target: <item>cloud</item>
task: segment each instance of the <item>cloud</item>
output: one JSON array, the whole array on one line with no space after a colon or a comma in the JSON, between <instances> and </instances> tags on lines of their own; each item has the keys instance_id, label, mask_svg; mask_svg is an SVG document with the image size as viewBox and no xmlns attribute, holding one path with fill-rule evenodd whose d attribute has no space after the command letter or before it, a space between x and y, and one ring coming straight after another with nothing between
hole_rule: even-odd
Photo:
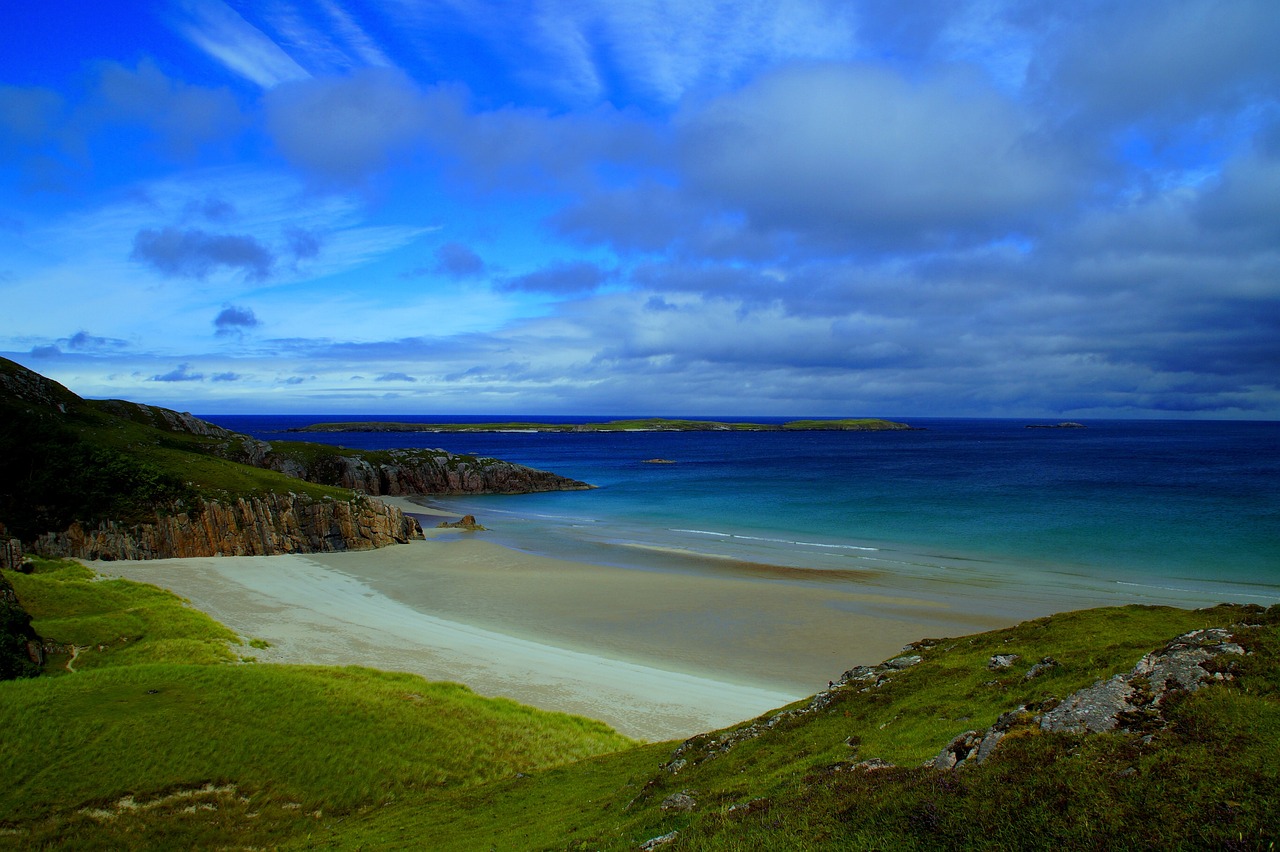
<instances>
[{"instance_id":1,"label":"cloud","mask_svg":"<svg viewBox=\"0 0 1280 852\"><path fill-rule=\"evenodd\" d=\"M128 342L123 340L92 335L86 331L82 330L60 342L75 351L90 352L94 351L103 352L115 351L128 347Z\"/></svg>"},{"instance_id":2,"label":"cloud","mask_svg":"<svg viewBox=\"0 0 1280 852\"><path fill-rule=\"evenodd\" d=\"M612 275L591 262L557 262L543 269L523 275L504 279L496 283L500 290L538 292L561 295L570 295L590 292L596 290Z\"/></svg>"},{"instance_id":3,"label":"cloud","mask_svg":"<svg viewBox=\"0 0 1280 852\"><path fill-rule=\"evenodd\" d=\"M210 375L210 380L214 382L234 382L243 380L246 376L232 372L222 372Z\"/></svg>"},{"instance_id":4,"label":"cloud","mask_svg":"<svg viewBox=\"0 0 1280 852\"><path fill-rule=\"evenodd\" d=\"M224 223L236 217L236 209L233 204L221 198L210 195L200 199L193 199L187 202L183 211L184 217L195 217L202 218L214 223Z\"/></svg>"},{"instance_id":5,"label":"cloud","mask_svg":"<svg viewBox=\"0 0 1280 852\"><path fill-rule=\"evenodd\" d=\"M216 328L216 334L220 336L242 335L245 330L258 327L262 324L256 317L252 309L231 305L226 305L213 321Z\"/></svg>"},{"instance_id":6,"label":"cloud","mask_svg":"<svg viewBox=\"0 0 1280 852\"><path fill-rule=\"evenodd\" d=\"M284 236L289 250L296 261L313 259L319 255L322 243L320 238L315 232L295 227L289 227L284 230Z\"/></svg>"},{"instance_id":7,"label":"cloud","mask_svg":"<svg viewBox=\"0 0 1280 852\"><path fill-rule=\"evenodd\" d=\"M377 376L373 381L380 382L417 382L416 378L401 372L388 372Z\"/></svg>"},{"instance_id":8,"label":"cloud","mask_svg":"<svg viewBox=\"0 0 1280 852\"><path fill-rule=\"evenodd\" d=\"M309 74L275 43L221 0L178 0L171 23L180 35L235 73L264 88L270 88L285 82L306 78Z\"/></svg>"},{"instance_id":9,"label":"cloud","mask_svg":"<svg viewBox=\"0 0 1280 852\"><path fill-rule=\"evenodd\" d=\"M1074 120L1092 126L1126 126L1136 121L1168 127L1170 122L1204 121L1206 117L1229 113L1256 100L1271 101L1280 82L1280 65L1275 62L1275 45L1280 42L1280 18L1270 0L1145 0L1098 8L1086 16L1071 16L1059 25L1056 39L1048 40L1034 71L1042 87L1073 115Z\"/></svg>"},{"instance_id":10,"label":"cloud","mask_svg":"<svg viewBox=\"0 0 1280 852\"><path fill-rule=\"evenodd\" d=\"M102 68L99 89L102 116L108 119L140 122L157 133L171 153L185 157L192 156L200 145L228 137L240 129L243 123L238 106L229 90L192 86L169 79L151 60L143 59L134 71L115 63L106 63Z\"/></svg>"},{"instance_id":11,"label":"cloud","mask_svg":"<svg viewBox=\"0 0 1280 852\"><path fill-rule=\"evenodd\" d=\"M973 76L955 72L911 81L879 67L826 65L787 69L770 74L737 93L722 97L685 116L681 123L682 167L693 190L745 215L753 226L821 236L853 245L929 247L986 238L1029 225L1047 206L1069 199L1072 191L1067 159L1037 132L1036 120Z\"/></svg>"},{"instance_id":12,"label":"cloud","mask_svg":"<svg viewBox=\"0 0 1280 852\"><path fill-rule=\"evenodd\" d=\"M470 248L460 243L450 242L438 247L435 254L435 264L424 270L456 278L474 277L484 273L486 266L482 258Z\"/></svg>"},{"instance_id":13,"label":"cloud","mask_svg":"<svg viewBox=\"0 0 1280 852\"><path fill-rule=\"evenodd\" d=\"M189 363L182 363L176 368L167 373L152 376L146 381L159 382L190 382L203 381L205 376L201 373L191 373Z\"/></svg>"},{"instance_id":14,"label":"cloud","mask_svg":"<svg viewBox=\"0 0 1280 852\"><path fill-rule=\"evenodd\" d=\"M145 263L165 276L203 279L220 266L242 270L248 279L261 280L270 276L275 259L272 253L251 236L210 234L200 229L182 229L167 227L161 229L142 229L135 236L130 259Z\"/></svg>"},{"instance_id":15,"label":"cloud","mask_svg":"<svg viewBox=\"0 0 1280 852\"><path fill-rule=\"evenodd\" d=\"M268 92L264 99L266 127L285 160L323 179L340 183L356 183L384 167L397 155L421 140L430 122L436 98L425 96L405 74L391 69L359 69L348 76L319 78L285 83Z\"/></svg>"},{"instance_id":16,"label":"cloud","mask_svg":"<svg viewBox=\"0 0 1280 852\"><path fill-rule=\"evenodd\" d=\"M58 92L40 87L29 87L0 86L0 144L15 148L42 143L50 139L60 125L64 111L64 99Z\"/></svg>"}]
</instances>

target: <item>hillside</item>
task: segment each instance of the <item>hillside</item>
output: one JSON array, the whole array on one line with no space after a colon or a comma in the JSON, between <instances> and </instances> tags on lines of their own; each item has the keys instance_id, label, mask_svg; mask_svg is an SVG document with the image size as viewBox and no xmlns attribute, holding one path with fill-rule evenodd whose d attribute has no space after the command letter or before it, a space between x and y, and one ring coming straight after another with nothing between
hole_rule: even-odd
<instances>
[{"instance_id":1,"label":"hillside","mask_svg":"<svg viewBox=\"0 0 1280 852\"><path fill-rule=\"evenodd\" d=\"M149 556L287 552L379 546L418 535L416 524L392 508L357 495L504 493L590 488L587 484L498 460L430 450L354 451L307 442L261 442L176 411L121 400L85 401L61 385L15 363L0 358L0 482L0 524L26 544L49 553L98 558L145 558Z\"/></svg>"},{"instance_id":2,"label":"hillside","mask_svg":"<svg viewBox=\"0 0 1280 852\"><path fill-rule=\"evenodd\" d=\"M15 588L51 649L44 678L0 684L0 845L84 848L301 847L477 849L1176 848L1272 848L1280 814L1280 608L1223 606L1197 611L1135 606L1061 614L974 637L923 640L881 666L853 668L830 690L755 720L680 742L633 746L595 723L476 698L460 687L430 684L408 675L246 663L254 651L166 594L123 581L95 582L81 566L41 562L33 575L12 575ZM1103 692L1111 696L1113 729L1099 733Z\"/></svg>"}]
</instances>

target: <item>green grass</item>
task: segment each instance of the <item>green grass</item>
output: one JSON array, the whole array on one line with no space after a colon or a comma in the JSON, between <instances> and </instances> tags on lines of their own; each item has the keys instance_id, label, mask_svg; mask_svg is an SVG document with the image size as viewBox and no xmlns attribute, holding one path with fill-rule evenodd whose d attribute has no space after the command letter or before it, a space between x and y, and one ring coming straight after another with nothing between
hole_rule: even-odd
<instances>
[{"instance_id":1,"label":"green grass","mask_svg":"<svg viewBox=\"0 0 1280 852\"><path fill-rule=\"evenodd\" d=\"M679 831L673 850L1140 848L1274 848L1280 817L1280 608L1220 607L1198 611L1136 606L1059 614L999 631L921 643L920 662L872 689L840 688L827 706L782 720L719 754L715 743L733 728L695 738L683 751L688 764L676 774L664 768L679 743L635 745L596 722L478 697L463 687L369 670L236 663L234 637L165 593L133 584L98 580L76 563L41 563L32 576L14 575L19 595L43 627L90 640L125 631L130 637L69 674L0 684L0 845L105 848L282 847L484 849L631 849L654 836ZM1147 732L1094 735L1047 734L1031 723L1015 727L986 764L949 773L921 767L959 732L984 729L1019 704L1044 709L1095 680L1131 669L1141 656L1191 628L1245 624L1232 629L1249 655L1230 659L1232 679L1166 703L1167 727ZM663 810L664 799L685 790L697 800L692 811ZM898 768L850 772L850 763L877 756ZM1023 675L1045 655L1060 663L1030 682ZM994 654L1019 654L1013 667L992 672L986 664ZM195 643L163 654L164 642L184 637Z\"/></svg>"},{"instance_id":2,"label":"green grass","mask_svg":"<svg viewBox=\"0 0 1280 852\"><path fill-rule=\"evenodd\" d=\"M74 561L36 559L33 574L7 573L25 609L32 617L32 626L43 639L66 650L49 654L45 669L51 674L66 673L68 664L75 671L104 667L169 662L212 664L232 662L237 658L232 647L240 644L237 635L167 591L129 581L100 579L92 570Z\"/></svg>"},{"instance_id":3,"label":"green grass","mask_svg":"<svg viewBox=\"0 0 1280 852\"><path fill-rule=\"evenodd\" d=\"M71 561L38 560L33 575L8 574L39 632L50 642L73 644L81 649L70 671L67 654L50 660L47 677L0 683L0 844L108 847L135 845L139 835L152 847L237 843L277 845L319 824L316 813L332 821L416 798L493 782L630 746L632 742L595 720L533 709L509 700L479 697L463 686L363 668L331 668L236 663L237 636L165 591L128 581L99 579L88 568Z\"/></svg>"}]
</instances>

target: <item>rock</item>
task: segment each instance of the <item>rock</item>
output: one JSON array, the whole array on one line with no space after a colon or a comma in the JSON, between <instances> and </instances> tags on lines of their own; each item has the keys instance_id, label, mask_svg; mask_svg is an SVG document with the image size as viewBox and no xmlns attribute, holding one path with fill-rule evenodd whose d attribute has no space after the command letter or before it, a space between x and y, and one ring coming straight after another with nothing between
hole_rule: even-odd
<instances>
[{"instance_id":1,"label":"rock","mask_svg":"<svg viewBox=\"0 0 1280 852\"><path fill-rule=\"evenodd\" d=\"M96 560L145 559L229 555L264 555L372 549L423 537L419 523L396 508L364 496L349 501L319 500L296 494L271 494L229 502L205 501L196 511L167 514L157 510L154 523L126 525L111 521L101 522L96 528L85 530L78 522L63 532L39 536L34 551L46 555Z\"/></svg>"},{"instance_id":2,"label":"rock","mask_svg":"<svg viewBox=\"0 0 1280 852\"><path fill-rule=\"evenodd\" d=\"M462 517L459 521L453 522L447 522L443 521L438 524L436 528L450 528L461 529L471 531L483 531L487 529L479 524L473 515L468 514Z\"/></svg>"},{"instance_id":3,"label":"rock","mask_svg":"<svg viewBox=\"0 0 1280 852\"><path fill-rule=\"evenodd\" d=\"M1046 656L1041 660L1030 667L1024 676L1024 681L1029 681L1043 674L1047 671L1060 665L1054 658Z\"/></svg>"},{"instance_id":4,"label":"rock","mask_svg":"<svg viewBox=\"0 0 1280 852\"><path fill-rule=\"evenodd\" d=\"M4 527L0 524L0 570L22 570L24 563L24 554L20 539L4 537Z\"/></svg>"},{"instance_id":5,"label":"rock","mask_svg":"<svg viewBox=\"0 0 1280 852\"><path fill-rule=\"evenodd\" d=\"M1016 654L1001 654L992 656L986 665L989 670L1001 670L1011 667L1020 657Z\"/></svg>"},{"instance_id":6,"label":"rock","mask_svg":"<svg viewBox=\"0 0 1280 852\"><path fill-rule=\"evenodd\" d=\"M1243 648L1234 642L1228 629L1212 628L1188 633L1177 638L1158 651L1144 656L1129 673L1118 675L1077 692L1042 717L1041 726L1044 731L1087 732L1092 733L1155 724L1161 721L1161 706L1169 693L1175 691L1194 691L1215 677L1203 665L1219 656L1244 654Z\"/></svg>"},{"instance_id":7,"label":"rock","mask_svg":"<svg viewBox=\"0 0 1280 852\"><path fill-rule=\"evenodd\" d=\"M678 831L673 831L668 833L651 839L641 844L639 848L646 851L655 849L673 842L678 838Z\"/></svg>"},{"instance_id":8,"label":"rock","mask_svg":"<svg viewBox=\"0 0 1280 852\"><path fill-rule=\"evenodd\" d=\"M31 626L31 617L21 605L12 586L4 575L0 572L0 681L24 677L33 677L39 674L43 663L42 642Z\"/></svg>"},{"instance_id":9,"label":"rock","mask_svg":"<svg viewBox=\"0 0 1280 852\"><path fill-rule=\"evenodd\" d=\"M852 765L852 769L866 771L877 771L886 769L895 768L896 765L892 763L879 758L872 758Z\"/></svg>"},{"instance_id":10,"label":"rock","mask_svg":"<svg viewBox=\"0 0 1280 852\"><path fill-rule=\"evenodd\" d=\"M694 809L698 805L692 794L696 791L684 790L666 797L660 805L661 810L689 811Z\"/></svg>"},{"instance_id":11,"label":"rock","mask_svg":"<svg viewBox=\"0 0 1280 852\"><path fill-rule=\"evenodd\" d=\"M886 661L883 665L889 669L898 670L902 670L918 664L924 659L918 655L910 655L908 656L903 656Z\"/></svg>"}]
</instances>

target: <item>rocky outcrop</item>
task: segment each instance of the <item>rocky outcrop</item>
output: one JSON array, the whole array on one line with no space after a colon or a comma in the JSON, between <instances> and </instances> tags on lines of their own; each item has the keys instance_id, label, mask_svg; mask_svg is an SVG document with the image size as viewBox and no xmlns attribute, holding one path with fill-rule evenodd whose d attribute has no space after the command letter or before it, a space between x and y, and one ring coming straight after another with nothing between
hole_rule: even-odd
<instances>
[{"instance_id":1,"label":"rocky outcrop","mask_svg":"<svg viewBox=\"0 0 1280 852\"><path fill-rule=\"evenodd\" d=\"M24 555L21 541L16 538L11 538L6 535L3 524L0 524L0 570L21 570L24 560Z\"/></svg>"},{"instance_id":2,"label":"rocky outcrop","mask_svg":"<svg viewBox=\"0 0 1280 852\"><path fill-rule=\"evenodd\" d=\"M428 449L398 449L382 454L387 460L371 460L364 455L323 455L307 460L282 450L267 449L258 465L311 482L361 491L370 495L461 494L512 494L551 491L586 490L594 486L551 473L496 459L453 454L442 450Z\"/></svg>"},{"instance_id":3,"label":"rocky outcrop","mask_svg":"<svg viewBox=\"0 0 1280 852\"><path fill-rule=\"evenodd\" d=\"M21 605L13 588L2 572L0 572L0 681L23 677L30 677L39 674L43 659L42 644L38 636L32 628L30 616Z\"/></svg>"},{"instance_id":4,"label":"rocky outcrop","mask_svg":"<svg viewBox=\"0 0 1280 852\"><path fill-rule=\"evenodd\" d=\"M35 551L44 555L105 560L327 552L371 549L423 537L419 522L378 500L360 496L350 501L314 500L303 495L276 494L224 503L208 500L197 511L156 514L155 522L133 525L105 522L90 530L74 524L65 532L42 535L35 544Z\"/></svg>"},{"instance_id":5,"label":"rocky outcrop","mask_svg":"<svg viewBox=\"0 0 1280 852\"><path fill-rule=\"evenodd\" d=\"M996 723L984 732L968 730L949 743L931 763L935 768L948 769L981 764L994 752L997 745L1013 727L1030 723L1047 732L1098 733L1110 731L1149 732L1165 725L1164 705L1170 695L1194 691L1211 682L1232 679L1216 661L1222 658L1246 653L1226 628L1212 628L1189 632L1176 638L1159 650L1144 656L1132 670L1078 691L1048 711L1037 714L1025 706L1000 716ZM1052 658L1045 658L1039 665L1056 666Z\"/></svg>"}]
</instances>

